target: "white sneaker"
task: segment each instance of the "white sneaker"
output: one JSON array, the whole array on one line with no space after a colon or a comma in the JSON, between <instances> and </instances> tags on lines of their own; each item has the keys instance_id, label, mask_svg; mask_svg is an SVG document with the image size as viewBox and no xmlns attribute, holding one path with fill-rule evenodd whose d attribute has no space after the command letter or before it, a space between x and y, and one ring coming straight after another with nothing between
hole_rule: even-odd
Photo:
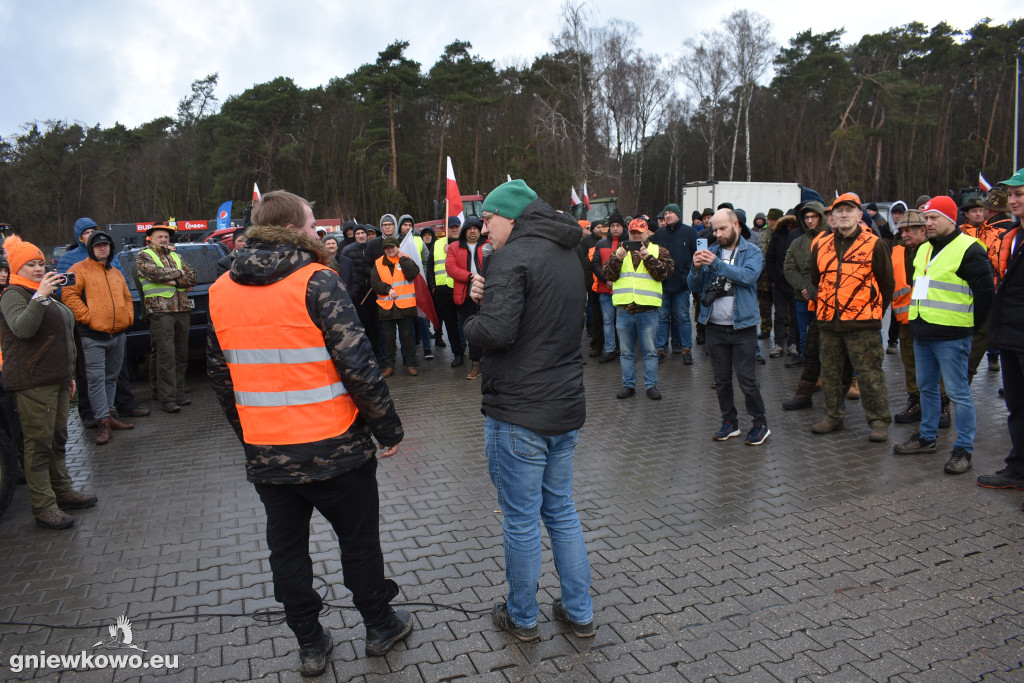
<instances>
[{"instance_id":1,"label":"white sneaker","mask_svg":"<svg viewBox=\"0 0 1024 683\"><path fill-rule=\"evenodd\" d=\"M781 357L783 354L783 349L779 345L775 344L771 348L769 355L770 357L775 358Z\"/></svg>"}]
</instances>

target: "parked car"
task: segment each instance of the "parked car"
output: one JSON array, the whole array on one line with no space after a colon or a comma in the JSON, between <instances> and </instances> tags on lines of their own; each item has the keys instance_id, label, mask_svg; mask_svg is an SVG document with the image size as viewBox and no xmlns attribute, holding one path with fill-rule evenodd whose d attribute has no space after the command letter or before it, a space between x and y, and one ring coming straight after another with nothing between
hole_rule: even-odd
<instances>
[{"instance_id":1,"label":"parked car","mask_svg":"<svg viewBox=\"0 0 1024 683\"><path fill-rule=\"evenodd\" d=\"M219 243L179 243L175 245L175 252L197 272L198 281L188 294L192 310L189 338L189 358L205 357L207 330L209 323L208 291L210 286L218 277L217 262L228 253L227 247ZM132 295L135 318L134 324L127 331L127 360L133 377L137 376L139 368L148 357L150 350L149 329L140 295L141 289L136 269L135 260L140 248L133 248L122 251L117 255L126 274L128 285Z\"/></svg>"}]
</instances>

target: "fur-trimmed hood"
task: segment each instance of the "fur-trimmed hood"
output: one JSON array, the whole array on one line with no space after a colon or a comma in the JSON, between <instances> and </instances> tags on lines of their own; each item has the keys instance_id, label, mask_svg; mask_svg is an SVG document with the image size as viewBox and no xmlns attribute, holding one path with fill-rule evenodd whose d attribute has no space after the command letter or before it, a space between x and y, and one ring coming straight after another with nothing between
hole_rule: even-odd
<instances>
[{"instance_id":1,"label":"fur-trimmed hood","mask_svg":"<svg viewBox=\"0 0 1024 683\"><path fill-rule=\"evenodd\" d=\"M267 285L281 280L296 270L314 262L327 266L331 258L322 243L295 230L276 226L253 226L247 230L248 241L245 246L239 249L231 267L231 277L235 282L245 285Z\"/></svg>"}]
</instances>

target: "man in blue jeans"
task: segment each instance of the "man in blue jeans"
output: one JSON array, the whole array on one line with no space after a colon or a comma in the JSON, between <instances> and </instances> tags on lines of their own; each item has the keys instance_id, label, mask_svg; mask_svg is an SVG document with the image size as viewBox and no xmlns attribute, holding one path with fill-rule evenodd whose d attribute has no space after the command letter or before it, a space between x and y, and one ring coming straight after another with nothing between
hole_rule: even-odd
<instances>
[{"instance_id":1,"label":"man in blue jeans","mask_svg":"<svg viewBox=\"0 0 1024 683\"><path fill-rule=\"evenodd\" d=\"M690 366L693 362L692 352L692 327L690 315L690 291L687 285L687 278L696 248L697 230L681 221L679 205L673 203L664 207L665 225L657 230L651 239L653 243L668 250L675 262L675 268L662 284L662 301L658 316L657 345L659 360L664 360L670 341L680 340L683 363ZM676 329L670 328L673 323Z\"/></svg>"},{"instance_id":2,"label":"man in blue jeans","mask_svg":"<svg viewBox=\"0 0 1024 683\"><path fill-rule=\"evenodd\" d=\"M569 215L556 212L520 179L502 184L486 196L482 209L485 233L495 248L480 277L474 278L470 295L480 306L478 314L465 320L464 331L468 343L482 348L482 412L486 415L485 443L491 477L502 513L508 600L495 605L491 615L496 626L523 642L537 641L539 608L536 597L541 567L541 519L548 531L562 595L552 606L553 617L567 624L578 637L592 637L595 633L590 587L591 574L581 526L572 496L573 454L586 411L580 343L587 297L581 264L574 250L582 236L582 229Z\"/></svg>"}]
</instances>

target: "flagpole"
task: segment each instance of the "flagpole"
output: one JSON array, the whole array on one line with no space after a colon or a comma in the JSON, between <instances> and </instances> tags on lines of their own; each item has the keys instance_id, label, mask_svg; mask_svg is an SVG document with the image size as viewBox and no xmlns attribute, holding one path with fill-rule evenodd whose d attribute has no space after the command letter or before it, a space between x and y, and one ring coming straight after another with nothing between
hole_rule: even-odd
<instances>
[{"instance_id":1,"label":"flagpole","mask_svg":"<svg viewBox=\"0 0 1024 683\"><path fill-rule=\"evenodd\" d=\"M1019 50L1016 59L1016 64L1014 120L1014 160L1013 169L1019 169L1019 113L1020 91L1020 57Z\"/></svg>"}]
</instances>

